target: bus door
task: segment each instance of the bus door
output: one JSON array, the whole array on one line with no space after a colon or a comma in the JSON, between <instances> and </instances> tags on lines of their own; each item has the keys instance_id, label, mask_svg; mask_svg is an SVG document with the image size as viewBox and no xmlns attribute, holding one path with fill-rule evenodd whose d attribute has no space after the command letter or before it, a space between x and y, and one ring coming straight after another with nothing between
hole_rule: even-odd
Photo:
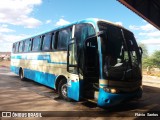
<instances>
[{"instance_id":1,"label":"bus door","mask_svg":"<svg viewBox=\"0 0 160 120\"><path fill-rule=\"evenodd\" d=\"M67 60L67 70L69 74L68 75L68 97L77 101L79 101L80 95L80 86L79 79L78 70L77 59L78 59L76 54L77 52L77 48L75 40L74 39L70 41L68 45Z\"/></svg>"}]
</instances>

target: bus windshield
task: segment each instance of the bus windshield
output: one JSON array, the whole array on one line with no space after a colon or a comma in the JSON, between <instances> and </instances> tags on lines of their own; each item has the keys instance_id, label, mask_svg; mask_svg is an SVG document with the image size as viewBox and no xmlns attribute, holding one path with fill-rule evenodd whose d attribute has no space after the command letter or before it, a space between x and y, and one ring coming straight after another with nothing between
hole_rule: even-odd
<instances>
[{"instance_id":1,"label":"bus windshield","mask_svg":"<svg viewBox=\"0 0 160 120\"><path fill-rule=\"evenodd\" d=\"M138 46L135 40L133 33L125 29L111 25L106 23L100 22L98 26L100 31L104 31L104 35L101 38L102 48L102 52L103 60L102 58L103 64L103 76L105 79L112 80L140 80L141 78L141 68L140 70L141 64L141 60Z\"/></svg>"}]
</instances>

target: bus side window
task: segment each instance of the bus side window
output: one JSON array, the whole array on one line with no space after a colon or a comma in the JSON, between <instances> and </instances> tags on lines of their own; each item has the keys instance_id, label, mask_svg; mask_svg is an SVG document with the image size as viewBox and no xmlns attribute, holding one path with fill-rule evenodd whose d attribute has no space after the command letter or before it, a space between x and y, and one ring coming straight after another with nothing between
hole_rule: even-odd
<instances>
[{"instance_id":1,"label":"bus side window","mask_svg":"<svg viewBox=\"0 0 160 120\"><path fill-rule=\"evenodd\" d=\"M16 49L16 43L14 43L12 47L12 52L15 53Z\"/></svg>"},{"instance_id":2,"label":"bus side window","mask_svg":"<svg viewBox=\"0 0 160 120\"><path fill-rule=\"evenodd\" d=\"M22 52L23 52L23 42L22 40L19 44L19 50L17 51Z\"/></svg>"},{"instance_id":3,"label":"bus side window","mask_svg":"<svg viewBox=\"0 0 160 120\"><path fill-rule=\"evenodd\" d=\"M16 43L16 48L15 52L18 52L19 42Z\"/></svg>"},{"instance_id":4,"label":"bus side window","mask_svg":"<svg viewBox=\"0 0 160 120\"><path fill-rule=\"evenodd\" d=\"M81 44L86 38L95 34L95 32L94 27L90 24L85 24L87 23L83 24L80 24L76 25L76 29L75 36L77 41L80 46Z\"/></svg>"},{"instance_id":5,"label":"bus side window","mask_svg":"<svg viewBox=\"0 0 160 120\"><path fill-rule=\"evenodd\" d=\"M38 36L32 39L32 51L39 51L41 48L41 38L42 37Z\"/></svg>"},{"instance_id":6,"label":"bus side window","mask_svg":"<svg viewBox=\"0 0 160 120\"><path fill-rule=\"evenodd\" d=\"M71 39L71 28L66 28L68 29L64 29L58 32L58 37L56 37L55 45L55 49L64 50L68 49L67 48L68 41Z\"/></svg>"},{"instance_id":7,"label":"bus side window","mask_svg":"<svg viewBox=\"0 0 160 120\"><path fill-rule=\"evenodd\" d=\"M44 37L43 35L43 39L42 50L47 51L51 49L51 34L50 33L46 34Z\"/></svg>"},{"instance_id":8,"label":"bus side window","mask_svg":"<svg viewBox=\"0 0 160 120\"><path fill-rule=\"evenodd\" d=\"M24 50L22 51L27 52L31 51L31 39L28 39L24 41Z\"/></svg>"},{"instance_id":9,"label":"bus side window","mask_svg":"<svg viewBox=\"0 0 160 120\"><path fill-rule=\"evenodd\" d=\"M53 50L55 48L55 45L54 47L55 43L55 34L53 32L51 35L52 48Z\"/></svg>"}]
</instances>

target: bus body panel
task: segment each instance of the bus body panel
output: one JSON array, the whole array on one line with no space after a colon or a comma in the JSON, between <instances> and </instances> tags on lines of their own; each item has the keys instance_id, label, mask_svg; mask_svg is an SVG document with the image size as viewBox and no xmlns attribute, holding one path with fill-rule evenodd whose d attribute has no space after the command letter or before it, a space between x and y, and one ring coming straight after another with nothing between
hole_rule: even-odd
<instances>
[{"instance_id":1,"label":"bus body panel","mask_svg":"<svg viewBox=\"0 0 160 120\"><path fill-rule=\"evenodd\" d=\"M82 76L81 78L79 73L75 74L69 73L67 70L67 50L58 50L52 49L52 50L48 52L44 51L33 52L23 53L12 53L11 60L11 69L14 73L19 74L20 67L21 68L22 68L24 72L24 77L30 79L47 86L57 89L56 87L57 77L62 75L63 77L64 75L67 80L67 93L68 97L77 101L79 101L82 96L83 98L83 93L85 93L84 88L85 81ZM99 88L98 92L99 92L97 100L97 105L103 107L107 107L111 106L116 105L125 100L136 98L140 98L142 96L142 92L141 85L139 85L139 89L136 91L125 93L114 93L104 91L104 86L108 87L108 83L103 76L103 68L104 70L103 62L102 47L101 45L103 44L101 40L100 36L97 36L98 51L99 61L99 79L98 84L99 82ZM76 25L86 23L92 24L94 28L96 33L100 31L100 30L97 24L98 24L99 19L84 19L86 20L79 21L69 25L59 27L59 28L49 31L42 33L43 35L47 33L48 32L52 32L67 28ZM104 20L99 20L105 22L108 24L118 27L122 28L121 26L108 22ZM116 86L116 82L115 82L114 86L115 87ZM35 37L34 35L32 38ZM73 32L72 35L74 34ZM103 79L104 81L101 80Z\"/></svg>"},{"instance_id":2,"label":"bus body panel","mask_svg":"<svg viewBox=\"0 0 160 120\"><path fill-rule=\"evenodd\" d=\"M80 85L79 76L75 74L69 74L68 85L67 89L68 87L68 97L73 99L77 101L79 101L80 95Z\"/></svg>"},{"instance_id":3,"label":"bus body panel","mask_svg":"<svg viewBox=\"0 0 160 120\"><path fill-rule=\"evenodd\" d=\"M66 77L67 75L66 66L66 62L65 57L64 57L66 52L57 52L55 53L51 52L45 53L27 53L23 55L24 54L12 54L11 58L12 58L10 70L19 75L19 71L21 67L22 68L24 73L24 77L35 81L37 82L45 85L52 88L55 88L55 85L56 77L63 72ZM59 61L58 58L61 58ZM56 58L54 57L57 56Z\"/></svg>"}]
</instances>

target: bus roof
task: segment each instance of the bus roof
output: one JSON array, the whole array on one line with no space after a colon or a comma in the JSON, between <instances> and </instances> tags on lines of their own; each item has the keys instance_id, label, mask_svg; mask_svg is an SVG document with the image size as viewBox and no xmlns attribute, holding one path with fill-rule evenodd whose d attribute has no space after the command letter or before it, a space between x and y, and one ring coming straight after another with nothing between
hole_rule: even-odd
<instances>
[{"instance_id":1,"label":"bus roof","mask_svg":"<svg viewBox=\"0 0 160 120\"><path fill-rule=\"evenodd\" d=\"M61 26L56 28L41 32L30 37L25 38L21 40L15 42L15 43L21 41L28 39L30 39L39 35L42 35L49 32L53 31L57 31L57 30L65 28L76 24L85 23L97 24L97 22L102 21L100 22L105 22L114 26L119 27L125 29L123 26L119 25L109 21L103 19L95 18L89 18L81 20L74 22L73 22L69 24Z\"/></svg>"}]
</instances>

